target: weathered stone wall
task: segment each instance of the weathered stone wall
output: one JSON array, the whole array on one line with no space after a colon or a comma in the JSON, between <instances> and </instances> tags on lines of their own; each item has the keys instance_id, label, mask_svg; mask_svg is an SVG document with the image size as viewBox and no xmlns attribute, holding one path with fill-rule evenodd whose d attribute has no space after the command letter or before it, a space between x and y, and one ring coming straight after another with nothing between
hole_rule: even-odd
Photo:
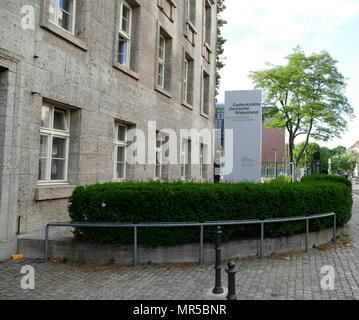
<instances>
[{"instance_id":1,"label":"weathered stone wall","mask_svg":"<svg viewBox=\"0 0 359 320\"><path fill-rule=\"evenodd\" d=\"M214 104L216 20L213 13L213 33L211 63L206 62L203 56L202 16L204 1L197 1L196 18L197 33L194 46L184 37L184 1L176 1L173 23L159 8L156 1L136 0L140 7L139 30L139 49L136 77L114 66L114 51L116 34L118 4L116 0L100 1L78 1L79 6L75 38L46 20L47 0L8 1L2 0L0 4L0 167L0 241L16 240L17 217L21 216L20 233L26 233L42 229L47 222L67 220L67 199L71 186L111 181L113 177L113 160L114 120L120 120L135 124L137 128L147 132L147 121L157 121L157 129L170 128L176 130L191 128L213 128L214 105L208 117L200 115L202 67L211 75L211 89L210 100ZM58 186L55 190L47 186L38 187L39 139L41 108L44 100L53 101L74 108L71 114L71 130L68 180L69 186ZM160 24L172 38L171 97L155 90L155 84L157 33ZM182 77L184 50L195 59L193 109L182 106ZM129 178L135 180L154 179L154 166L148 164L134 166L129 172ZM21 26L21 8L26 4L35 7L35 30L24 30ZM170 178L180 178L180 166L176 165L170 168ZM192 177L199 177L199 166L192 165ZM0 259L6 258L13 248L0 251ZM212 177L211 165L207 176Z\"/></svg>"}]
</instances>

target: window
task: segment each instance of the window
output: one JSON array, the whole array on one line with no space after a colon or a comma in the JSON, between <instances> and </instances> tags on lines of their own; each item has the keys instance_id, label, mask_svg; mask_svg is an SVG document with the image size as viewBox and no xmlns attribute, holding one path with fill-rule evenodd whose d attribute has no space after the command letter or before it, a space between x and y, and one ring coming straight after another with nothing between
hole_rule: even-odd
<instances>
[{"instance_id":1,"label":"window","mask_svg":"<svg viewBox=\"0 0 359 320\"><path fill-rule=\"evenodd\" d=\"M195 25L196 15L196 0L185 0L185 18L186 22L189 22Z\"/></svg>"},{"instance_id":2,"label":"window","mask_svg":"<svg viewBox=\"0 0 359 320\"><path fill-rule=\"evenodd\" d=\"M209 0L205 0L204 22L204 26L203 30L204 34L204 41L209 45L211 45L212 25L212 6Z\"/></svg>"},{"instance_id":3,"label":"window","mask_svg":"<svg viewBox=\"0 0 359 320\"><path fill-rule=\"evenodd\" d=\"M207 116L209 115L210 105L210 78L209 74L205 71L203 69L202 84L202 108L201 113Z\"/></svg>"},{"instance_id":4,"label":"window","mask_svg":"<svg viewBox=\"0 0 359 320\"><path fill-rule=\"evenodd\" d=\"M184 96L184 100L187 104L188 102L188 84L189 66L189 62L186 57L184 63L184 90L183 94Z\"/></svg>"},{"instance_id":5,"label":"window","mask_svg":"<svg viewBox=\"0 0 359 320\"><path fill-rule=\"evenodd\" d=\"M191 175L191 140L187 139L182 139L181 148L181 162L180 160L181 168L181 179L186 179L186 180L190 179Z\"/></svg>"},{"instance_id":6,"label":"window","mask_svg":"<svg viewBox=\"0 0 359 320\"><path fill-rule=\"evenodd\" d=\"M64 29L73 34L74 34L75 30L75 22L76 4L76 0L49 0L49 21Z\"/></svg>"},{"instance_id":7,"label":"window","mask_svg":"<svg viewBox=\"0 0 359 320\"><path fill-rule=\"evenodd\" d=\"M165 163L165 158L169 156L169 149L165 150L165 144L167 144L169 139L169 137L162 134L158 131L157 130L156 137L156 157L155 174L155 178L160 179L165 179L168 175L168 165L169 164Z\"/></svg>"},{"instance_id":8,"label":"window","mask_svg":"<svg viewBox=\"0 0 359 320\"><path fill-rule=\"evenodd\" d=\"M192 58L187 54L185 53L184 63L183 78L183 103L186 105L192 106L193 102L193 91L194 71L194 62Z\"/></svg>"},{"instance_id":9,"label":"window","mask_svg":"<svg viewBox=\"0 0 359 320\"><path fill-rule=\"evenodd\" d=\"M163 35L160 35L159 39L158 56L158 74L157 85L162 88L164 88L165 84L165 75L166 55L166 40Z\"/></svg>"},{"instance_id":10,"label":"window","mask_svg":"<svg viewBox=\"0 0 359 320\"><path fill-rule=\"evenodd\" d=\"M184 17L184 35L190 43L194 46L195 46L196 42L195 38L197 33L195 26L196 16L196 1L194 0L185 0Z\"/></svg>"},{"instance_id":11,"label":"window","mask_svg":"<svg viewBox=\"0 0 359 320\"><path fill-rule=\"evenodd\" d=\"M200 145L200 177L203 179L207 179L208 175L207 172L207 164L205 156L206 147L205 146L202 142Z\"/></svg>"},{"instance_id":12,"label":"window","mask_svg":"<svg viewBox=\"0 0 359 320\"><path fill-rule=\"evenodd\" d=\"M63 182L67 181L68 160L70 132L70 111L59 107L48 105L42 106L40 140L39 172L38 178L40 182L48 182L50 181Z\"/></svg>"},{"instance_id":13,"label":"window","mask_svg":"<svg viewBox=\"0 0 359 320\"><path fill-rule=\"evenodd\" d=\"M191 12L191 1L189 0L185 0L185 17L187 21L190 20Z\"/></svg>"},{"instance_id":14,"label":"window","mask_svg":"<svg viewBox=\"0 0 359 320\"><path fill-rule=\"evenodd\" d=\"M172 37L163 29L160 27L158 28L157 49L157 59L156 72L155 89L165 95L171 98L171 76L172 72L171 67L172 61L171 63L172 57L171 59L172 51Z\"/></svg>"},{"instance_id":15,"label":"window","mask_svg":"<svg viewBox=\"0 0 359 320\"><path fill-rule=\"evenodd\" d=\"M140 30L141 28L141 6L134 0L118 0L116 7L116 26L117 32L114 41L114 45L113 66L123 72L137 80L139 80L139 64L140 56L141 34Z\"/></svg>"},{"instance_id":16,"label":"window","mask_svg":"<svg viewBox=\"0 0 359 320\"><path fill-rule=\"evenodd\" d=\"M158 0L158 6L160 9L168 19L172 22L174 22L175 10L175 9L177 6L174 0Z\"/></svg>"},{"instance_id":17,"label":"window","mask_svg":"<svg viewBox=\"0 0 359 320\"><path fill-rule=\"evenodd\" d=\"M114 179L117 180L122 180L126 178L126 165L127 143L127 126L121 123L116 123L115 125L115 129L114 152Z\"/></svg>"},{"instance_id":18,"label":"window","mask_svg":"<svg viewBox=\"0 0 359 320\"><path fill-rule=\"evenodd\" d=\"M130 66L131 35L132 29L132 10L130 6L124 2L121 2L120 8L120 12L119 45L119 51L118 62L122 65L128 67Z\"/></svg>"}]
</instances>

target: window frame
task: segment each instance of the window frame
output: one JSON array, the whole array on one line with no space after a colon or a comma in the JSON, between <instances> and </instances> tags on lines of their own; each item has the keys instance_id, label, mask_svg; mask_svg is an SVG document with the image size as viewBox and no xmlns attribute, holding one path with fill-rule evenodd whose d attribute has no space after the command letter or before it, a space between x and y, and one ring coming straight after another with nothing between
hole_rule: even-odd
<instances>
[{"instance_id":1,"label":"window frame","mask_svg":"<svg viewBox=\"0 0 359 320\"><path fill-rule=\"evenodd\" d=\"M157 62L158 65L157 70L157 79L156 83L161 89L165 89L165 78L166 58L166 54L167 56L166 47L166 41L167 41L164 35L160 34L159 36ZM161 40L163 40L163 48L161 48ZM163 57L161 59L161 49L163 53ZM162 66L162 72L160 72L160 66ZM162 80L160 84L159 82L160 78Z\"/></svg>"},{"instance_id":2,"label":"window frame","mask_svg":"<svg viewBox=\"0 0 359 320\"><path fill-rule=\"evenodd\" d=\"M117 60L120 65L126 67L126 68L130 68L131 53L132 37L132 28L133 28L132 24L133 8L126 2L121 0L120 5L120 12L118 36L118 58ZM121 38L125 39L125 42L127 42L126 55L126 60L124 64L120 62L120 48ZM123 10L125 6L129 11L129 15L128 24L129 28L128 32L124 31L122 28L124 16L123 15Z\"/></svg>"},{"instance_id":3,"label":"window frame","mask_svg":"<svg viewBox=\"0 0 359 320\"><path fill-rule=\"evenodd\" d=\"M180 155L181 159L180 160L180 176L181 180L189 180L191 173L191 147L190 149L191 144L191 140L186 138L181 139L181 144L180 146L181 150Z\"/></svg>"},{"instance_id":4,"label":"window frame","mask_svg":"<svg viewBox=\"0 0 359 320\"><path fill-rule=\"evenodd\" d=\"M47 0L49 1L49 12L48 21L53 24L65 31L73 35L75 35L76 25L76 14L77 4L77 0L70 0L72 5L72 13L66 11L60 8L60 0L54 0L55 4L54 9L54 21L51 20L50 16L51 0ZM71 30L67 30L67 29L58 24L59 13L60 11L64 11L71 16L72 14L72 22L71 26L72 26Z\"/></svg>"},{"instance_id":5,"label":"window frame","mask_svg":"<svg viewBox=\"0 0 359 320\"><path fill-rule=\"evenodd\" d=\"M203 25L203 33L204 43L208 45L211 49L212 43L211 35L212 27L213 12L212 7L213 7L212 3L208 0L204 0L204 6ZM208 25L208 21L209 19L209 23Z\"/></svg>"},{"instance_id":6,"label":"window frame","mask_svg":"<svg viewBox=\"0 0 359 320\"><path fill-rule=\"evenodd\" d=\"M201 110L200 114L203 116L208 118L210 116L210 112L211 102L210 104L211 92L210 83L211 79L210 74L203 68L202 67L202 71L201 90ZM205 111L205 107L208 109L206 113Z\"/></svg>"},{"instance_id":7,"label":"window frame","mask_svg":"<svg viewBox=\"0 0 359 320\"><path fill-rule=\"evenodd\" d=\"M163 147L166 142L167 136L169 140L169 136L165 134L160 131L157 131L156 134L155 158L154 179L157 180L161 180L165 179L164 174L163 176L164 169L167 164L163 162L164 158L165 152L163 149ZM157 170L158 166L160 168L159 171L159 175L157 175ZM159 163L157 163L158 159L158 155L160 158ZM160 146L156 145L160 140Z\"/></svg>"},{"instance_id":8,"label":"window frame","mask_svg":"<svg viewBox=\"0 0 359 320\"><path fill-rule=\"evenodd\" d=\"M44 127L40 126L40 140L42 136L48 137L47 147L46 154L46 166L45 179L42 179L38 176L38 184L61 184L68 183L68 174L69 152L69 147L71 135L70 133L71 117L71 111L63 107L51 104L42 104L41 113L44 107L49 108L49 122L48 127ZM54 137L55 138L65 139L65 147L64 170L64 179L55 180L51 179L51 174L53 155L52 157L53 149L52 151ZM54 129L54 119L55 109L62 110L65 114L65 118L67 126L66 130ZM39 175L40 171L40 159L45 157L41 157L41 146L40 144L39 157L39 162L38 175Z\"/></svg>"},{"instance_id":9,"label":"window frame","mask_svg":"<svg viewBox=\"0 0 359 320\"><path fill-rule=\"evenodd\" d=\"M187 104L191 105L190 101L189 100L189 65L190 63L187 57L185 55L184 61L184 65L183 84L183 101Z\"/></svg>"},{"instance_id":10,"label":"window frame","mask_svg":"<svg viewBox=\"0 0 359 320\"><path fill-rule=\"evenodd\" d=\"M128 127L127 125L121 122L116 122L114 128L115 132L114 136L114 143L113 141L114 149L113 170L113 181L122 181L126 180L127 174L127 153L128 143L127 139ZM121 147L125 149L124 156L124 163L123 161L124 168L123 177L119 178L117 174L117 165L123 162L118 162L118 148ZM124 140L119 140L118 134L119 128L120 126L125 128L125 136Z\"/></svg>"},{"instance_id":11,"label":"window frame","mask_svg":"<svg viewBox=\"0 0 359 320\"><path fill-rule=\"evenodd\" d=\"M200 155L199 153L200 177L203 181L204 180L208 179L208 167L206 162L206 146L204 143L200 143Z\"/></svg>"},{"instance_id":12,"label":"window frame","mask_svg":"<svg viewBox=\"0 0 359 320\"><path fill-rule=\"evenodd\" d=\"M175 10L177 7L177 5L175 1L173 0L157 0L157 5L166 17L173 23L174 23L175 14ZM170 7L170 12L166 12L163 3L165 1L166 1Z\"/></svg>"}]
</instances>

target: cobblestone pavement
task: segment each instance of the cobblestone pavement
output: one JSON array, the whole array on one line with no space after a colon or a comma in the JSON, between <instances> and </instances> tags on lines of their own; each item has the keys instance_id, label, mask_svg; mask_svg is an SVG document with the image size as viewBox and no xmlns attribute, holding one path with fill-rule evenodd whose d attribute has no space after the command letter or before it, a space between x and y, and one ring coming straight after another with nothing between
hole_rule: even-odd
<instances>
[{"instance_id":1,"label":"cobblestone pavement","mask_svg":"<svg viewBox=\"0 0 359 320\"><path fill-rule=\"evenodd\" d=\"M199 266L194 264L149 266L133 267L85 265L76 265L60 263L54 263L46 264L41 261L31 260L20 260L0 263L0 299L58 299L62 300L91 299L132 299L155 300L174 299L178 300L219 299L225 299L225 295L215 296L211 294L214 283L214 265ZM351 245L340 244L335 248L312 249L307 253L297 253L273 259L266 259L262 260L254 258L237 260L238 272L236 278L237 295L239 299L249 300L254 299L316 299L359 299L359 244L358 240L359 220L359 197L354 197L353 218L345 232L354 240ZM22 290L20 286L21 276L20 270L23 265L32 265L35 270L35 290ZM333 266L335 271L335 290L323 290L320 284L321 280L324 276L321 272L321 268L327 265ZM223 286L227 277L223 269ZM359 192L359 187L354 186L355 190Z\"/></svg>"}]
</instances>

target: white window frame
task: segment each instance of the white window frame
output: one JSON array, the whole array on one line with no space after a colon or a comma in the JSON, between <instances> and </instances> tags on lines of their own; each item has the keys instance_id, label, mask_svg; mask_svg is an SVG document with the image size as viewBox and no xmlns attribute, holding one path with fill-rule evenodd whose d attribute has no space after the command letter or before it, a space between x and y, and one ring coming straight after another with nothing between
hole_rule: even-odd
<instances>
[{"instance_id":1,"label":"white window frame","mask_svg":"<svg viewBox=\"0 0 359 320\"><path fill-rule=\"evenodd\" d=\"M154 176L155 180L159 180L164 178L163 173L163 169L166 165L164 162L164 156L165 150L164 152L163 147L166 142L166 135L158 131L157 133L156 131L156 141L155 156L156 161L154 171ZM159 167L159 175L157 175L157 167ZM161 143L158 147L157 143L159 142ZM157 160L159 160L159 163L157 163Z\"/></svg>"},{"instance_id":2,"label":"white window frame","mask_svg":"<svg viewBox=\"0 0 359 320\"><path fill-rule=\"evenodd\" d=\"M158 50L158 57L157 84L160 87L164 89L165 83L165 77L166 57L166 38L161 34L159 35ZM161 43L163 40L163 48L161 47ZM162 66L162 70L160 73L160 66ZM161 49L163 53L162 58L161 56ZM158 80L162 79L161 80L161 81Z\"/></svg>"},{"instance_id":3,"label":"white window frame","mask_svg":"<svg viewBox=\"0 0 359 320\"><path fill-rule=\"evenodd\" d=\"M114 151L113 172L113 180L116 181L122 181L126 180L127 172L127 149L128 145L127 138L127 133L128 129L127 125L126 125L122 123L119 122L115 123L115 128ZM125 150L124 165L124 176L120 179L117 175L117 164L119 163L117 159L118 153L118 148L122 146ZM118 133L120 125L121 126L125 128L125 140L119 140Z\"/></svg>"},{"instance_id":4,"label":"white window frame","mask_svg":"<svg viewBox=\"0 0 359 320\"><path fill-rule=\"evenodd\" d=\"M70 110L60 107L48 104L44 104L42 108L46 107L49 108L49 123L48 127L40 127L40 137L45 135L48 139L46 154L46 171L44 180L38 180L38 184L56 184L67 183L68 179L68 169L69 151L70 129ZM52 156L53 138L61 138L66 140L65 149L64 180L51 180ZM65 117L67 128L64 130L54 129L53 125L54 121L54 113L55 109L57 109L65 112ZM39 160L43 157L39 156Z\"/></svg>"},{"instance_id":5,"label":"white window frame","mask_svg":"<svg viewBox=\"0 0 359 320\"><path fill-rule=\"evenodd\" d=\"M49 14L49 22L53 23L54 24L60 28L74 35L75 33L76 13L76 9L77 5L76 0L70 0L72 3L72 13L66 11L71 17L72 14L72 26L71 30L68 30L59 25L58 22L59 15L61 14L61 11L65 11L66 10L61 9L59 3L60 5L60 0L54 0L55 4L54 11L54 20L53 22L50 18L50 11ZM49 11L50 9L50 1L52 0L48 0L49 2Z\"/></svg>"},{"instance_id":6,"label":"white window frame","mask_svg":"<svg viewBox=\"0 0 359 320\"><path fill-rule=\"evenodd\" d=\"M185 56L184 63L184 67L183 84L184 87L183 92L183 98L184 102L189 104L188 93L188 86L189 68L189 61Z\"/></svg>"},{"instance_id":7,"label":"white window frame","mask_svg":"<svg viewBox=\"0 0 359 320\"><path fill-rule=\"evenodd\" d=\"M129 68L130 64L131 54L131 44L132 38L131 40L132 28L132 14L133 14L132 10L133 10L131 6L126 2L125 1L121 1L120 6L120 17L119 32L119 36L118 40L119 42L119 49L118 51L120 50L120 46L121 38L124 38L127 43L126 60L124 64L120 63L119 55L120 57L120 52L118 52L118 58L118 62L122 65L128 68ZM129 11L129 20L128 22L129 28L128 32L122 29L123 19L123 8L126 7Z\"/></svg>"}]
</instances>

